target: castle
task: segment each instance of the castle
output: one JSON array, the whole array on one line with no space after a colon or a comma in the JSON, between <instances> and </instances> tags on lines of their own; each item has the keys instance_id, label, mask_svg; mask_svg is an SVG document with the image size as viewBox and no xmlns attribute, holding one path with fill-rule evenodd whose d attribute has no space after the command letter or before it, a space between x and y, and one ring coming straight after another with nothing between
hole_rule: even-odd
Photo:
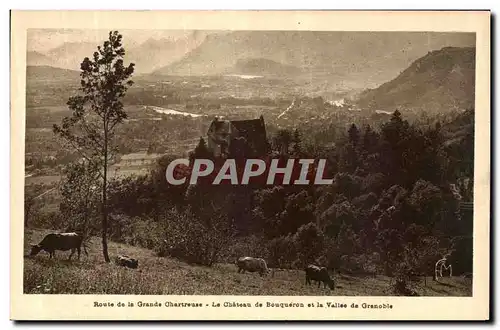
<instances>
[{"instance_id":1,"label":"castle","mask_svg":"<svg viewBox=\"0 0 500 330\"><path fill-rule=\"evenodd\" d=\"M262 114L259 119L243 120L222 120L215 118L210 125L207 134L207 147L215 157L227 158L229 154L233 154L240 151L245 156L260 156L266 154L268 145L267 141L265 125Z\"/></svg>"}]
</instances>

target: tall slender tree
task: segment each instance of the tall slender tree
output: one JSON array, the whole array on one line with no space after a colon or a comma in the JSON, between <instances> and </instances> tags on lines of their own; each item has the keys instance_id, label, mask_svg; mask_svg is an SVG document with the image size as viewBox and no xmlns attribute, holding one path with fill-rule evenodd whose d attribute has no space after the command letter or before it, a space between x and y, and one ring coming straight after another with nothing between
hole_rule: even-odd
<instances>
[{"instance_id":1,"label":"tall slender tree","mask_svg":"<svg viewBox=\"0 0 500 330\"><path fill-rule=\"evenodd\" d=\"M115 31L110 31L108 40L104 42L102 46L98 46L91 60L86 56L81 64L81 80L80 95L70 97L67 104L73 115L63 119L61 126L54 125L54 133L64 138L86 160L97 165L100 169L99 177L102 183L101 209L102 219L102 239L103 255L106 262L110 261L107 244L108 216L107 202L108 168L117 151L112 142L116 126L124 121L127 115L123 108L122 99L133 82L130 78L134 71L134 63L124 66L123 58L126 53L122 45L122 35Z\"/></svg>"}]
</instances>

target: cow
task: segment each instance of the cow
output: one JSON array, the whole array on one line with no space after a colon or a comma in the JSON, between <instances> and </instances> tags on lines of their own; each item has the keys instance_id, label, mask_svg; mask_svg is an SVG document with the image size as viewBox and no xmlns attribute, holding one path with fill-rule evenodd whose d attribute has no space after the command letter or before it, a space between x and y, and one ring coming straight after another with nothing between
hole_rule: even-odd
<instances>
[{"instance_id":1,"label":"cow","mask_svg":"<svg viewBox=\"0 0 500 330\"><path fill-rule=\"evenodd\" d=\"M329 275L327 270L326 267L321 267L314 265L310 264L305 268L306 278L306 285L311 285L311 280L319 282L318 283L318 288L320 287L321 283L322 281L324 285L324 289L328 285L331 290L334 290L335 286L334 281Z\"/></svg>"},{"instance_id":2,"label":"cow","mask_svg":"<svg viewBox=\"0 0 500 330\"><path fill-rule=\"evenodd\" d=\"M241 257L236 261L236 265L238 266L238 273L244 273L245 271L254 272L258 272L261 276L269 274L269 270L266 263L264 259L260 258L246 257Z\"/></svg>"},{"instance_id":3,"label":"cow","mask_svg":"<svg viewBox=\"0 0 500 330\"><path fill-rule=\"evenodd\" d=\"M138 268L138 260L133 258L126 255L118 255L115 259L115 263L120 266L126 267L134 269Z\"/></svg>"},{"instance_id":4,"label":"cow","mask_svg":"<svg viewBox=\"0 0 500 330\"><path fill-rule=\"evenodd\" d=\"M31 249L30 256L34 256L38 254L42 249L50 254L50 259L55 256L55 250L66 251L71 250L68 260L72 260L71 259L76 250L78 253L78 259L80 259L81 247L83 246L85 254L88 256L85 243L83 241L83 236L77 233L73 232L69 232L65 233L53 233L47 234L39 244L31 244L32 248Z\"/></svg>"}]
</instances>

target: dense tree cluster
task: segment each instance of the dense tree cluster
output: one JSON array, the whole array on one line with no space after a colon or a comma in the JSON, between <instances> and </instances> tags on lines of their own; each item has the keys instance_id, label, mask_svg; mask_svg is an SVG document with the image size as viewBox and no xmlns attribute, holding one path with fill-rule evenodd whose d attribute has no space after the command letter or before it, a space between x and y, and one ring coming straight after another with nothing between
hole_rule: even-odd
<instances>
[{"instance_id":1,"label":"dense tree cluster","mask_svg":"<svg viewBox=\"0 0 500 330\"><path fill-rule=\"evenodd\" d=\"M343 132L338 132L331 148L320 148L306 141L307 131L280 129L268 137L270 149L267 157L328 159L324 177L333 178L333 184L320 186L266 185L206 185L202 180L196 185L172 186L166 180L165 171L169 163L180 156L168 154L160 158L149 174L111 179L108 186L109 238L115 241L156 249L161 256L168 255L190 262L208 265L218 262L233 262L240 254L265 257L270 267L301 268L308 263L313 262L343 273L362 275L384 274L394 278L394 286L401 294L409 294L414 274L433 274L434 263L447 254L456 274L472 271L472 215L461 212L460 202L472 202L474 113L471 109L446 122L408 123L398 111L379 127L348 125ZM80 229L91 235L100 232L100 191L95 178L98 174L92 164L81 160L66 166L60 189L60 202L59 212L44 216L36 213L34 200L27 200L30 220L36 226L46 221L48 226L71 230ZM190 160L211 157L203 138L189 156ZM244 161L248 146L243 139L230 153L239 163Z\"/></svg>"},{"instance_id":2,"label":"dense tree cluster","mask_svg":"<svg viewBox=\"0 0 500 330\"><path fill-rule=\"evenodd\" d=\"M342 272L361 274L386 274L402 281L413 273L432 275L434 262L450 252L459 272L472 271L472 218L463 216L460 210L460 201L471 201L473 172L473 111L468 111L448 123L427 125L409 124L397 110L390 120L378 127L349 125L331 150L318 152L302 141L304 132L281 130L269 138L270 152L275 157L327 158L330 163L324 176L335 179L330 186L304 186L282 185L264 186L198 185L170 186L165 179L165 169L175 155L164 155L149 175L128 178L111 182L109 190L109 209L116 224L111 224L111 237L128 242L148 241L147 245L155 247L163 255L168 254L185 260L209 265L219 261L232 261L240 254L256 253L266 258L271 267L300 268L307 263L314 262ZM128 228L138 222L149 223L149 229L119 234L119 223ZM190 156L192 160L198 157L210 157L205 141L201 138L199 145ZM138 235L144 238L129 238Z\"/></svg>"},{"instance_id":3,"label":"dense tree cluster","mask_svg":"<svg viewBox=\"0 0 500 330\"><path fill-rule=\"evenodd\" d=\"M433 274L433 264L446 254L458 272L472 272L472 216L464 216L460 209L461 201L472 201L474 164L474 110L468 110L452 118L423 117L409 122L397 109L388 120L376 119L371 122L355 123L342 127L350 114L349 110L318 121L325 124L312 129L309 123L290 129L274 127L268 137L268 154L259 156L265 159L277 158L284 163L291 158L326 159L325 177L334 179L331 185L266 185L260 182L239 186L206 184L202 178L196 185L170 185L165 178L166 167L175 158L185 158L173 153L175 146L167 149L148 175L108 178L108 167L115 159L112 155L127 152L127 135L119 134L125 130L135 135L135 140L149 143L148 152L159 152L159 141L150 137L163 134L161 123L151 122L146 130L138 124L116 130L117 138L113 128L127 118L121 99L132 82L133 65L123 66L121 36L115 31L93 57L82 62L81 96L70 97L68 104L74 116L62 119L62 126L54 126L54 132L66 139L80 156L75 162L75 152L64 154L68 162L60 191L61 199L58 217L58 227L84 231L87 236L101 231L104 256L108 262L107 238L158 250L159 255L169 255L189 262L211 266L217 262L233 262L242 254L265 258L271 267L302 268L311 262L342 272L357 274L386 274L395 280L394 288L401 294L411 294L411 278L416 274ZM229 158L234 158L238 167L248 158L254 158L258 152L242 137L234 141L229 148ZM200 124L185 118L181 126L184 130L164 137L176 141L188 139ZM189 156L191 163L197 158L213 158L203 137ZM307 104L323 114L327 105L320 97L296 101ZM30 217L36 208L34 198L27 199L25 207ZM168 102L175 102L179 96L171 94ZM38 162L32 159L29 165L36 168ZM335 116L342 119L335 124Z\"/></svg>"}]
</instances>

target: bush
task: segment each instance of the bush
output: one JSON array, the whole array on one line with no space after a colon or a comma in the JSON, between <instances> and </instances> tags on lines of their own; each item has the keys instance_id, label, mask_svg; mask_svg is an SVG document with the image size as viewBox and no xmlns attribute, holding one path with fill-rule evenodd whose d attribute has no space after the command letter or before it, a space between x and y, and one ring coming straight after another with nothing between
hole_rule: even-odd
<instances>
[{"instance_id":1,"label":"bush","mask_svg":"<svg viewBox=\"0 0 500 330\"><path fill-rule=\"evenodd\" d=\"M149 249L153 249L159 245L162 240L162 226L158 223L149 218L144 219L137 217L130 217L121 215L119 216L113 216L110 225L110 240L134 246L137 246Z\"/></svg>"},{"instance_id":2,"label":"bush","mask_svg":"<svg viewBox=\"0 0 500 330\"><path fill-rule=\"evenodd\" d=\"M433 274L435 262L440 259L442 255L445 251L439 248L439 240L431 236L417 236L421 230L416 225L412 224L408 229L411 234L406 233L406 236L414 236L414 239L403 247L397 259L392 263L393 273L393 279L392 286L395 293L402 295L416 295L416 289L419 285L419 281L422 276L426 276Z\"/></svg>"},{"instance_id":3,"label":"bush","mask_svg":"<svg viewBox=\"0 0 500 330\"><path fill-rule=\"evenodd\" d=\"M189 209L183 212L172 210L169 215L166 225L166 238L159 248L158 255L161 256L169 255L189 263L211 266L218 261L224 250L228 247L234 236L234 226L228 220L226 216L219 212L208 214L203 218L195 216Z\"/></svg>"},{"instance_id":4,"label":"bush","mask_svg":"<svg viewBox=\"0 0 500 330\"><path fill-rule=\"evenodd\" d=\"M346 273L353 275L368 275L375 276L379 271L380 257L379 253L375 252L371 254L349 255L343 255L340 259L340 265L338 268L341 272Z\"/></svg>"},{"instance_id":5,"label":"bush","mask_svg":"<svg viewBox=\"0 0 500 330\"><path fill-rule=\"evenodd\" d=\"M272 267L283 268L288 269L292 268L292 264L296 259L296 248L294 240L292 236L288 235L289 236L284 236L273 239L268 243L269 257L269 266Z\"/></svg>"},{"instance_id":6,"label":"bush","mask_svg":"<svg viewBox=\"0 0 500 330\"><path fill-rule=\"evenodd\" d=\"M30 221L29 226L34 228L38 228L53 229L63 230L62 218L59 212L52 211L48 212L37 211L30 214Z\"/></svg>"},{"instance_id":7,"label":"bush","mask_svg":"<svg viewBox=\"0 0 500 330\"><path fill-rule=\"evenodd\" d=\"M297 251L297 258L296 267L303 268L309 263L315 263L317 258L320 256L324 248L324 243L325 241L324 236L320 229L313 223L308 223L308 224L301 226L297 231L293 237Z\"/></svg>"}]
</instances>

